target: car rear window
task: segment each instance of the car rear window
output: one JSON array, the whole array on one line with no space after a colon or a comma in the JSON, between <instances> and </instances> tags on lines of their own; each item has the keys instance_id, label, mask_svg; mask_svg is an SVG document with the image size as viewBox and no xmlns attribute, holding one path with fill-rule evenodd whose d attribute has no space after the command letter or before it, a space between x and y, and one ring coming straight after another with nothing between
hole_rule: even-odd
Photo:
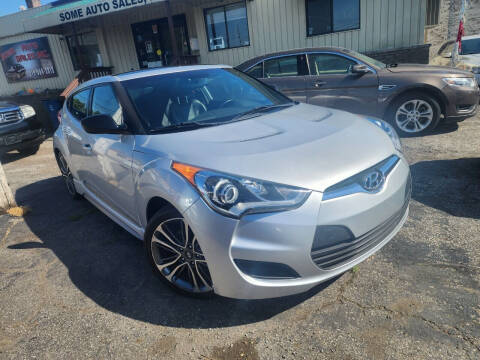
<instances>
[{"instance_id":1,"label":"car rear window","mask_svg":"<svg viewBox=\"0 0 480 360\"><path fill-rule=\"evenodd\" d=\"M86 89L75 94L71 96L68 106L69 111L78 119L82 119L86 117L88 112L88 102L90 94L90 89Z\"/></svg>"}]
</instances>

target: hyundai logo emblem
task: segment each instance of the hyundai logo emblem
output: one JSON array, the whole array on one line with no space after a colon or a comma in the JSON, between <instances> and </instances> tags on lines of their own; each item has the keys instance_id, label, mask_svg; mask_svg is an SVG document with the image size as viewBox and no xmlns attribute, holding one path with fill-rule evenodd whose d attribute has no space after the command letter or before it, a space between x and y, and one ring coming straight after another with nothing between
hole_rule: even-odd
<instances>
[{"instance_id":1,"label":"hyundai logo emblem","mask_svg":"<svg viewBox=\"0 0 480 360\"><path fill-rule=\"evenodd\" d=\"M383 173L377 170L374 171L369 173L363 178L363 183L362 185L364 189L370 192L372 192L378 190L383 184L385 179Z\"/></svg>"}]
</instances>

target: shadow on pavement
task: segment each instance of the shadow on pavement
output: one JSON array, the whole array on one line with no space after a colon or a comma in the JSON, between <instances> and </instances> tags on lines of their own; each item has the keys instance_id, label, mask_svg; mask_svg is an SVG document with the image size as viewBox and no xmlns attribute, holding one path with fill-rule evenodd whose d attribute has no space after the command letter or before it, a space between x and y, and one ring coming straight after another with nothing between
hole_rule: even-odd
<instances>
[{"instance_id":1,"label":"shadow on pavement","mask_svg":"<svg viewBox=\"0 0 480 360\"><path fill-rule=\"evenodd\" d=\"M413 184L412 198L419 202L431 207L445 212L451 215L461 217L480 219L480 158L461 158L450 160L440 160L424 161L411 165Z\"/></svg>"},{"instance_id":2,"label":"shadow on pavement","mask_svg":"<svg viewBox=\"0 0 480 360\"><path fill-rule=\"evenodd\" d=\"M441 118L440 122L436 128L431 131L424 134L417 134L419 135L413 134L409 135L408 137L414 138L415 137L424 137L428 136L446 134L452 132L457 131L459 127L457 122L449 121L445 121Z\"/></svg>"},{"instance_id":3,"label":"shadow on pavement","mask_svg":"<svg viewBox=\"0 0 480 360\"><path fill-rule=\"evenodd\" d=\"M246 301L217 297L207 300L192 299L179 295L161 283L152 272L144 253L143 243L135 239L85 200L75 201L68 196L60 176L40 181L18 189L16 193L17 203L32 207L32 212L24 218L30 229L43 243L29 242L12 245L8 248L20 251L37 247L50 249L68 269L71 282L88 297L107 310L138 320L171 327L198 328L226 327L257 322L270 318L306 300L331 284L336 279L320 285L304 294L277 299ZM70 284L60 284L67 292Z\"/></svg>"},{"instance_id":4,"label":"shadow on pavement","mask_svg":"<svg viewBox=\"0 0 480 360\"><path fill-rule=\"evenodd\" d=\"M22 159L32 155L22 154L15 150L6 153L0 154L0 158L3 165Z\"/></svg>"}]
</instances>

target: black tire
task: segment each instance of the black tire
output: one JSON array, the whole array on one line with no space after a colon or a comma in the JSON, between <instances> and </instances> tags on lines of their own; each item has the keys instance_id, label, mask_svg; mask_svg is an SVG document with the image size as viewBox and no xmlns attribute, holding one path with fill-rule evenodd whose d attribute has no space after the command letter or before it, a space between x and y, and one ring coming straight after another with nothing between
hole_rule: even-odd
<instances>
[{"instance_id":1,"label":"black tire","mask_svg":"<svg viewBox=\"0 0 480 360\"><path fill-rule=\"evenodd\" d=\"M82 199L82 196L76 190L73 176L63 155L60 151L56 151L55 154L57 164L60 170L66 186L68 194L75 200Z\"/></svg>"},{"instance_id":2,"label":"black tire","mask_svg":"<svg viewBox=\"0 0 480 360\"><path fill-rule=\"evenodd\" d=\"M209 298L214 295L212 282L205 258L193 232L187 223L188 233L186 244L184 238L185 232L185 221L181 214L176 210L172 208L166 208L159 211L152 217L147 226L144 236L147 256L150 263L155 274L166 284L182 295L199 298Z\"/></svg>"},{"instance_id":3,"label":"black tire","mask_svg":"<svg viewBox=\"0 0 480 360\"><path fill-rule=\"evenodd\" d=\"M386 119L392 124L399 135L404 137L424 135L436 128L440 120L441 112L441 108L437 100L427 94L419 92L410 92L396 98L391 105L387 114ZM428 116L423 116L420 114L428 114L431 113L431 118ZM417 109L415 104L419 104Z\"/></svg>"},{"instance_id":4,"label":"black tire","mask_svg":"<svg viewBox=\"0 0 480 360\"><path fill-rule=\"evenodd\" d=\"M30 156L35 154L39 151L40 145L34 145L36 146L20 149L18 151L19 153L24 156Z\"/></svg>"}]
</instances>

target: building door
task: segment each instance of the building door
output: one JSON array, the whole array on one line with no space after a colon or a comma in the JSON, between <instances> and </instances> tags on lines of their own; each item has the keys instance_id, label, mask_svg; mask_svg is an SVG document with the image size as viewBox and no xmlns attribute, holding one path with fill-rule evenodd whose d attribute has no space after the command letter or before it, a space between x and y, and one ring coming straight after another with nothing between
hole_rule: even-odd
<instances>
[{"instance_id":1,"label":"building door","mask_svg":"<svg viewBox=\"0 0 480 360\"><path fill-rule=\"evenodd\" d=\"M132 31L138 57L140 68L149 68L167 66L172 64L173 56L173 49L170 38L167 18L163 18L146 22L138 23L132 25ZM177 43L176 45L180 56L185 55L190 55L190 47L187 28L185 15L181 14L173 17L174 28L175 36Z\"/></svg>"}]
</instances>

